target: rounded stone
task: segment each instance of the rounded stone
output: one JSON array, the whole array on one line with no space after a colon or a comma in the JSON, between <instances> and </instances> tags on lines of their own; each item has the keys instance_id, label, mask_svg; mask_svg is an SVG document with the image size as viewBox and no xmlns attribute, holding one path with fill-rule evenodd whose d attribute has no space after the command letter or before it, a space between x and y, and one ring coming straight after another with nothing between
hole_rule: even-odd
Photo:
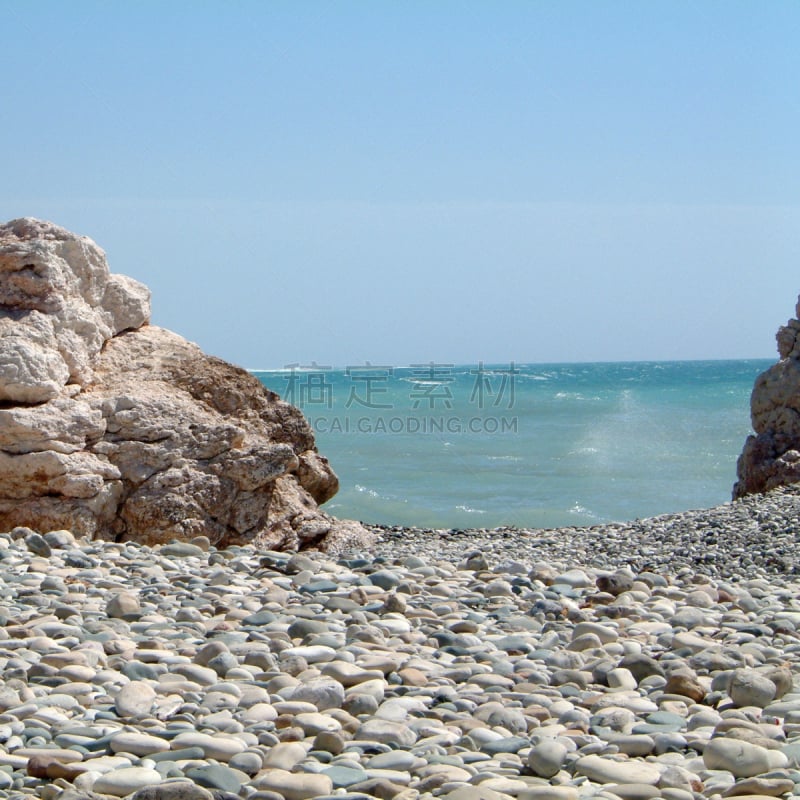
<instances>
[{"instance_id":1,"label":"rounded stone","mask_svg":"<svg viewBox=\"0 0 800 800\"><path fill-rule=\"evenodd\" d=\"M738 669L733 672L728 689L729 696L737 706L753 706L764 709L775 697L777 690L775 683L765 676L753 670Z\"/></svg>"},{"instance_id":2,"label":"rounded stone","mask_svg":"<svg viewBox=\"0 0 800 800\"><path fill-rule=\"evenodd\" d=\"M180 734L171 741L171 749L175 750L184 748L199 747L203 750L206 758L211 758L226 763L235 755L245 750L246 746L240 739L227 736L213 735L191 731Z\"/></svg>"},{"instance_id":3,"label":"rounded stone","mask_svg":"<svg viewBox=\"0 0 800 800\"><path fill-rule=\"evenodd\" d=\"M130 753L139 756L145 756L170 750L170 743L162 738L148 734L131 731L121 731L110 738L109 747L113 753L121 752Z\"/></svg>"},{"instance_id":4,"label":"rounded stone","mask_svg":"<svg viewBox=\"0 0 800 800\"><path fill-rule=\"evenodd\" d=\"M253 781L253 785L260 789L276 792L287 800L306 800L323 795L330 795L333 789L333 783L330 777L324 774L302 773L293 773L279 769L271 769L259 776Z\"/></svg>"},{"instance_id":5,"label":"rounded stone","mask_svg":"<svg viewBox=\"0 0 800 800\"><path fill-rule=\"evenodd\" d=\"M702 757L707 770L726 770L738 778L749 778L776 769L786 767L788 763L788 757L778 750L769 750L758 745L736 739L719 737L711 740L704 748Z\"/></svg>"},{"instance_id":6,"label":"rounded stone","mask_svg":"<svg viewBox=\"0 0 800 800\"><path fill-rule=\"evenodd\" d=\"M111 597L106 604L106 612L109 617L125 619L138 617L141 611L141 605L137 596L129 592L119 592Z\"/></svg>"},{"instance_id":7,"label":"rounded stone","mask_svg":"<svg viewBox=\"0 0 800 800\"><path fill-rule=\"evenodd\" d=\"M674 694L687 697L697 703L702 702L706 694L705 690L694 674L685 670L679 670L670 674L664 687L664 692L668 694Z\"/></svg>"},{"instance_id":8,"label":"rounded stone","mask_svg":"<svg viewBox=\"0 0 800 800\"><path fill-rule=\"evenodd\" d=\"M148 786L140 789L131 796L131 800L214 800L214 795L208 790L188 780L169 780L162 783Z\"/></svg>"},{"instance_id":9,"label":"rounded stone","mask_svg":"<svg viewBox=\"0 0 800 800\"><path fill-rule=\"evenodd\" d=\"M146 786L161 783L163 779L160 773L150 767L130 767L113 770L100 775L94 782L92 790L97 793L120 797L124 797Z\"/></svg>"},{"instance_id":10,"label":"rounded stone","mask_svg":"<svg viewBox=\"0 0 800 800\"><path fill-rule=\"evenodd\" d=\"M383 719L375 718L366 721L360 726L355 735L356 739L371 741L403 747L410 747L417 741L417 736L409 727L402 723Z\"/></svg>"},{"instance_id":11,"label":"rounded stone","mask_svg":"<svg viewBox=\"0 0 800 800\"><path fill-rule=\"evenodd\" d=\"M641 784L657 785L661 772L655 765L641 761L620 761L595 755L587 755L578 759L575 765L576 772L598 783Z\"/></svg>"},{"instance_id":12,"label":"rounded stone","mask_svg":"<svg viewBox=\"0 0 800 800\"><path fill-rule=\"evenodd\" d=\"M219 790L237 795L240 791L243 784L238 773L233 769L221 764L210 764L191 768L186 771L186 777L203 787L213 790Z\"/></svg>"},{"instance_id":13,"label":"rounded stone","mask_svg":"<svg viewBox=\"0 0 800 800\"><path fill-rule=\"evenodd\" d=\"M142 681L132 681L120 688L115 698L115 710L120 717L140 717L148 715L151 711L156 699L156 692L149 684Z\"/></svg>"},{"instance_id":14,"label":"rounded stone","mask_svg":"<svg viewBox=\"0 0 800 800\"><path fill-rule=\"evenodd\" d=\"M263 768L263 756L260 752L250 751L244 751L231 757L228 763L229 767L240 771L251 776L256 774Z\"/></svg>"},{"instance_id":15,"label":"rounded stone","mask_svg":"<svg viewBox=\"0 0 800 800\"><path fill-rule=\"evenodd\" d=\"M567 748L558 741L547 739L532 747L528 755L527 762L533 773L541 777L549 778L558 773L564 764L567 754Z\"/></svg>"},{"instance_id":16,"label":"rounded stone","mask_svg":"<svg viewBox=\"0 0 800 800\"><path fill-rule=\"evenodd\" d=\"M291 699L295 701L308 702L312 704L320 711L335 708L341 708L345 697L344 686L332 678L318 678L298 685L292 694Z\"/></svg>"},{"instance_id":17,"label":"rounded stone","mask_svg":"<svg viewBox=\"0 0 800 800\"><path fill-rule=\"evenodd\" d=\"M265 756L263 765L265 769L276 769L289 771L295 767L306 755L306 749L303 744L296 742L282 742L270 748Z\"/></svg>"}]
</instances>

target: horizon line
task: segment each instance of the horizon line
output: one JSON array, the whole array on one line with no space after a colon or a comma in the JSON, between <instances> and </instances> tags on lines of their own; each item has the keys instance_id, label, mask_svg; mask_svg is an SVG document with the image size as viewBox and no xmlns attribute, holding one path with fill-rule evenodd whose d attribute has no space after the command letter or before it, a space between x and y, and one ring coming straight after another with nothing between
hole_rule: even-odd
<instances>
[{"instance_id":1,"label":"horizon line","mask_svg":"<svg viewBox=\"0 0 800 800\"><path fill-rule=\"evenodd\" d=\"M252 373L263 372L310 372L315 370L338 371L349 369L383 368L404 369L433 365L440 367L469 367L483 364L492 367L514 365L537 366L577 366L623 364L668 364L772 361L778 363L781 358L763 357L718 357L714 358L666 359L607 359L591 361L543 361L511 359L502 361L490 360L482 360L467 362L443 361L417 361L404 364L389 364L366 359L360 363L351 363L338 365L320 364L313 360L310 364L299 363L280 367L243 367L247 371Z\"/></svg>"}]
</instances>

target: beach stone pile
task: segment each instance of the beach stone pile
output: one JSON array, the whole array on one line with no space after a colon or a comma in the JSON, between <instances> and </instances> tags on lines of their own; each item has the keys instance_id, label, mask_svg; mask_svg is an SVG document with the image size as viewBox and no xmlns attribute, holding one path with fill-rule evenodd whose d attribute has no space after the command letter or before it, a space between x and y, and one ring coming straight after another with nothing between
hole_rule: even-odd
<instances>
[{"instance_id":1,"label":"beach stone pile","mask_svg":"<svg viewBox=\"0 0 800 800\"><path fill-rule=\"evenodd\" d=\"M562 556L539 557L549 532L517 532L506 553L486 551L481 531L420 541L388 530L371 550L341 554L266 552L247 546L214 547L205 537L156 545L86 540L64 530L40 534L21 526L0 537L0 798L58 800L129 798L133 800L308 800L319 797L352 800L517 800L764 798L800 794L800 576L733 557L728 561L722 536L715 577L689 565L638 567L639 549L674 550L659 521L647 540L630 538L628 563L610 553L604 567L602 539L593 540L593 559L581 562L581 534L561 542Z\"/></svg>"},{"instance_id":2,"label":"beach stone pile","mask_svg":"<svg viewBox=\"0 0 800 800\"><path fill-rule=\"evenodd\" d=\"M22 218L0 225L0 531L23 525L41 532L64 528L81 535L154 544L206 534L216 546L249 543L275 549L332 549L366 543L370 535L359 523L337 520L318 508L338 491L338 479L325 458L317 452L312 430L299 410L282 401L245 370L208 355L175 333L150 324L150 291L129 277L110 273L104 252L90 239L41 220Z\"/></svg>"},{"instance_id":3,"label":"beach stone pile","mask_svg":"<svg viewBox=\"0 0 800 800\"><path fill-rule=\"evenodd\" d=\"M523 556L531 560L556 560L607 569L629 566L639 571L676 572L683 567L710 577L726 580L732 575L800 574L800 484L791 484L763 494L755 494L715 507L668 514L625 522L541 530L512 527L454 530L372 525L372 529L398 554L419 554L459 559L466 547L474 547L497 561Z\"/></svg>"}]
</instances>

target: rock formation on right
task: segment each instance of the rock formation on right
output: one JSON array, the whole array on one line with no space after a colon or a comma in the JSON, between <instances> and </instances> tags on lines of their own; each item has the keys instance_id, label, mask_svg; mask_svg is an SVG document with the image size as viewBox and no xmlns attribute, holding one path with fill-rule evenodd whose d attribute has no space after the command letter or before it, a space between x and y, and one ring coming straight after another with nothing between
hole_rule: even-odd
<instances>
[{"instance_id":1,"label":"rock formation on right","mask_svg":"<svg viewBox=\"0 0 800 800\"><path fill-rule=\"evenodd\" d=\"M737 499L749 494L760 493L785 485L800 482L800 318L800 297L795 310L797 316L779 329L776 336L780 360L757 377L751 396L751 420L755 435L749 435L737 463L737 481L733 489L733 498Z\"/></svg>"}]
</instances>

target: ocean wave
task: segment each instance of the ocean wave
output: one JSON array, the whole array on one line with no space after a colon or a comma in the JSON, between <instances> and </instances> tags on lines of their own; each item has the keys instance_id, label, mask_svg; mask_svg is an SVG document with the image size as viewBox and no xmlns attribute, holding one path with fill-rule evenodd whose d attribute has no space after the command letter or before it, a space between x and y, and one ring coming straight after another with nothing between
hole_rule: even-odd
<instances>
[{"instance_id":1,"label":"ocean wave","mask_svg":"<svg viewBox=\"0 0 800 800\"><path fill-rule=\"evenodd\" d=\"M521 461L523 460L521 456L507 455L503 455L499 456L487 456L487 459L491 461Z\"/></svg>"},{"instance_id":2,"label":"ocean wave","mask_svg":"<svg viewBox=\"0 0 800 800\"><path fill-rule=\"evenodd\" d=\"M485 514L486 512L485 510L473 508L465 505L457 505L456 509L467 513L474 514Z\"/></svg>"},{"instance_id":3,"label":"ocean wave","mask_svg":"<svg viewBox=\"0 0 800 800\"><path fill-rule=\"evenodd\" d=\"M260 369L254 368L244 368L249 372L255 374L263 373L264 374L280 374L303 373L315 373L324 372L328 373L337 372L337 370L332 370L329 366L311 365L304 365L302 366Z\"/></svg>"},{"instance_id":4,"label":"ocean wave","mask_svg":"<svg viewBox=\"0 0 800 800\"><path fill-rule=\"evenodd\" d=\"M447 376L440 379L425 379L406 377L399 378L400 381L415 384L413 385L432 386L439 386L443 384L448 384L453 382L454 378L453 376Z\"/></svg>"},{"instance_id":5,"label":"ocean wave","mask_svg":"<svg viewBox=\"0 0 800 800\"><path fill-rule=\"evenodd\" d=\"M587 508L576 501L571 508L567 509L569 514L586 516L591 517L597 516Z\"/></svg>"},{"instance_id":6,"label":"ocean wave","mask_svg":"<svg viewBox=\"0 0 800 800\"><path fill-rule=\"evenodd\" d=\"M366 486L359 484L354 484L353 489L360 494L382 501L383 504L394 504L398 503L403 504L408 504L409 499L405 497L399 497L394 494L382 494L379 492ZM329 504L325 506L328 508L334 507Z\"/></svg>"},{"instance_id":7,"label":"ocean wave","mask_svg":"<svg viewBox=\"0 0 800 800\"><path fill-rule=\"evenodd\" d=\"M567 400L595 402L603 401L603 398L599 395L587 395L581 392L570 392L560 391L553 394L553 399L560 400Z\"/></svg>"}]
</instances>

